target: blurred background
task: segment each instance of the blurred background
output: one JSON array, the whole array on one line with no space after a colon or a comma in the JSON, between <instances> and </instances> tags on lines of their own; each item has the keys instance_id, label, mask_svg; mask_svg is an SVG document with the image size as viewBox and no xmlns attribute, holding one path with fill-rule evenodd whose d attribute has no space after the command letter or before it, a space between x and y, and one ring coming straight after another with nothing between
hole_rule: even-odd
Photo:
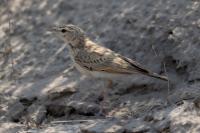
<instances>
[{"instance_id":1,"label":"blurred background","mask_svg":"<svg viewBox=\"0 0 200 133\"><path fill-rule=\"evenodd\" d=\"M104 84L102 80L96 79L89 79L81 75L75 70L68 70L72 63L69 57L66 44L54 35L47 32L52 25L59 24L73 24L78 26L83 29L92 40L121 54L136 60L151 70L164 75L168 75L170 80L170 84L157 80L146 77L134 77L126 82L116 82L113 90L109 90L111 94L109 95L110 105L107 110L109 114L120 119L126 118L134 123L137 119L138 124L148 128L149 132L157 131L164 132L200 132L200 125L199 116L200 102L200 2L197 0L111 0L51 0L31 0L27 1L23 0L0 0L0 98L0 121L5 122L18 124L31 123L30 129L33 122L37 125L46 124L53 120L86 119L90 118L95 119L101 118L95 114L98 112L99 104L98 98ZM36 111L41 111L46 113L38 113L43 115L32 118ZM78 132L79 128L75 128L72 132ZM93 109L88 109L87 105L91 105ZM9 133L10 126L8 130L0 129ZM111 125L116 124L111 120ZM97 123L96 127L102 127ZM125 131L133 130L126 128ZM30 121L29 118L37 120ZM150 117L152 120L145 120ZM79 106L80 103L85 106Z\"/></svg>"}]
</instances>

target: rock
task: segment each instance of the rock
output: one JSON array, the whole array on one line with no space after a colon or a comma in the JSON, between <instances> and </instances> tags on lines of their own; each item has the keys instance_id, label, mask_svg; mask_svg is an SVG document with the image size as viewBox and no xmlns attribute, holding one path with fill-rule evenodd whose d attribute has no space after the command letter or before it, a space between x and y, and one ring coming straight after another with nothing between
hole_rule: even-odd
<instances>
[{"instance_id":1,"label":"rock","mask_svg":"<svg viewBox=\"0 0 200 133\"><path fill-rule=\"evenodd\" d=\"M48 96L48 97L50 100L54 100L60 98L64 96L68 96L71 95L77 91L76 88L72 87L66 87L68 88L64 87L58 87L54 90L47 93L49 93Z\"/></svg>"},{"instance_id":2,"label":"rock","mask_svg":"<svg viewBox=\"0 0 200 133\"><path fill-rule=\"evenodd\" d=\"M22 117L25 112L26 107L25 109L25 107L21 102L17 101L15 103L10 106L9 107L7 111L6 112L6 117L12 121L15 122L19 122L21 117Z\"/></svg>"},{"instance_id":3,"label":"rock","mask_svg":"<svg viewBox=\"0 0 200 133\"><path fill-rule=\"evenodd\" d=\"M58 103L51 103L47 105L46 106L47 110L47 114L48 114L55 117L60 117L65 115L68 114L69 110L70 110L67 105L60 103L56 102Z\"/></svg>"},{"instance_id":4,"label":"rock","mask_svg":"<svg viewBox=\"0 0 200 133\"><path fill-rule=\"evenodd\" d=\"M28 117L27 115L28 119L27 122L31 124L34 124L36 126L40 125L43 121L45 119L47 112L47 111L44 105L40 105L34 104L29 107L27 113L28 111Z\"/></svg>"},{"instance_id":5,"label":"rock","mask_svg":"<svg viewBox=\"0 0 200 133\"><path fill-rule=\"evenodd\" d=\"M125 133L137 133L150 132L152 130L150 125L147 123L141 120L135 119L130 120L125 126L124 124Z\"/></svg>"},{"instance_id":6,"label":"rock","mask_svg":"<svg viewBox=\"0 0 200 133\"><path fill-rule=\"evenodd\" d=\"M174 91L173 92L170 96L169 94L168 101L169 99L170 103L173 103L182 104L182 101L185 100L198 99L200 92L200 90L196 88L198 88L198 86L190 85L186 85L184 86L183 86L179 88L178 88Z\"/></svg>"},{"instance_id":7,"label":"rock","mask_svg":"<svg viewBox=\"0 0 200 133\"><path fill-rule=\"evenodd\" d=\"M68 106L72 108L78 113L82 115L90 116L94 116L95 114L99 113L100 109L99 105L92 103L84 102L76 101L72 101L68 103Z\"/></svg>"},{"instance_id":8,"label":"rock","mask_svg":"<svg viewBox=\"0 0 200 133\"><path fill-rule=\"evenodd\" d=\"M154 127L157 132L169 132L170 130L170 121L168 120L162 120L164 121L160 121L155 124L153 124Z\"/></svg>"},{"instance_id":9,"label":"rock","mask_svg":"<svg viewBox=\"0 0 200 133\"><path fill-rule=\"evenodd\" d=\"M18 100L25 106L29 106L38 99L36 98L38 97L23 97Z\"/></svg>"},{"instance_id":10,"label":"rock","mask_svg":"<svg viewBox=\"0 0 200 133\"><path fill-rule=\"evenodd\" d=\"M121 108L117 110L113 110L113 111L109 113L110 115L115 117L118 118L127 118L132 116L129 114L129 109L127 108Z\"/></svg>"},{"instance_id":11,"label":"rock","mask_svg":"<svg viewBox=\"0 0 200 133\"><path fill-rule=\"evenodd\" d=\"M81 129L82 133L124 133L124 129L123 126L122 126L117 122L119 121L113 120L102 120L98 121L88 125L89 126L81 127Z\"/></svg>"},{"instance_id":12,"label":"rock","mask_svg":"<svg viewBox=\"0 0 200 133\"><path fill-rule=\"evenodd\" d=\"M31 133L81 133L80 128L81 125L77 125L79 124L75 125L60 124L56 125L50 125L43 127L45 128L39 129L30 129L26 132Z\"/></svg>"},{"instance_id":13,"label":"rock","mask_svg":"<svg viewBox=\"0 0 200 133\"><path fill-rule=\"evenodd\" d=\"M21 133L25 130L25 126L24 126L20 124L8 122L4 122L6 123L0 123L0 133L20 133L21 131Z\"/></svg>"},{"instance_id":14,"label":"rock","mask_svg":"<svg viewBox=\"0 0 200 133\"><path fill-rule=\"evenodd\" d=\"M170 120L170 132L191 132L198 133L200 130L200 120L199 111L192 102L184 101L185 102L181 105L177 107L173 107L175 108L170 112L168 116Z\"/></svg>"},{"instance_id":15,"label":"rock","mask_svg":"<svg viewBox=\"0 0 200 133\"><path fill-rule=\"evenodd\" d=\"M200 109L200 97L197 98L193 101L196 108Z\"/></svg>"}]
</instances>

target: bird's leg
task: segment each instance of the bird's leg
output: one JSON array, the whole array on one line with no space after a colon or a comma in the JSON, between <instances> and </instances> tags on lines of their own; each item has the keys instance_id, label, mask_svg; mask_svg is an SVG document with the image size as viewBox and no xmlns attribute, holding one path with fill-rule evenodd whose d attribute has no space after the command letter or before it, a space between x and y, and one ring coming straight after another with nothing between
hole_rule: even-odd
<instances>
[{"instance_id":1,"label":"bird's leg","mask_svg":"<svg viewBox=\"0 0 200 133\"><path fill-rule=\"evenodd\" d=\"M63 77L65 77L69 71L71 71L75 69L75 67L72 63L72 65L70 65L70 67L63 72Z\"/></svg>"},{"instance_id":2,"label":"bird's leg","mask_svg":"<svg viewBox=\"0 0 200 133\"><path fill-rule=\"evenodd\" d=\"M100 115L106 116L105 115L106 113L104 109L108 108L106 107L107 105L106 104L108 101L108 89L112 88L113 83L111 79L107 79L109 80L106 80L106 84L104 81L104 86L103 91L102 91L100 96L101 100L100 107Z\"/></svg>"},{"instance_id":3,"label":"bird's leg","mask_svg":"<svg viewBox=\"0 0 200 133\"><path fill-rule=\"evenodd\" d=\"M108 81L107 88L109 88L109 89L113 87L113 81L110 79L106 80Z\"/></svg>"}]
</instances>

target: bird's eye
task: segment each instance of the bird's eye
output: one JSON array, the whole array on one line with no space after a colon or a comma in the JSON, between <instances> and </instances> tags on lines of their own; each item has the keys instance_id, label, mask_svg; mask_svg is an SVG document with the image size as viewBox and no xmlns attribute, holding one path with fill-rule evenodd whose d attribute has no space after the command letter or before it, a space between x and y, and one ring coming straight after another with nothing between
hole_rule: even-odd
<instances>
[{"instance_id":1,"label":"bird's eye","mask_svg":"<svg viewBox=\"0 0 200 133\"><path fill-rule=\"evenodd\" d=\"M62 29L61 32L64 33L66 32L66 29Z\"/></svg>"}]
</instances>

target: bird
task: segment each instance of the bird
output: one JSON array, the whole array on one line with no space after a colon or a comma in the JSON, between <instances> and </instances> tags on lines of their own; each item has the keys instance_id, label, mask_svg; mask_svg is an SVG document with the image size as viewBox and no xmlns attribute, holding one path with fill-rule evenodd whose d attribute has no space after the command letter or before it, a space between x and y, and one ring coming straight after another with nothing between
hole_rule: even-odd
<instances>
[{"instance_id":1,"label":"bird","mask_svg":"<svg viewBox=\"0 0 200 133\"><path fill-rule=\"evenodd\" d=\"M73 62L73 63L77 70L81 72L82 74L94 77L109 79L111 82L113 77L118 77L130 75L140 74L167 81L168 81L168 77L161 75L158 74L147 69L140 64L136 61L134 60L121 55L121 54L115 52L110 49L103 46L91 40L81 28L72 24L67 24L63 25L58 25L51 27L50 31L54 32L57 36L61 38L68 45L66 45L69 51L69 54Z\"/></svg>"},{"instance_id":2,"label":"bird","mask_svg":"<svg viewBox=\"0 0 200 133\"><path fill-rule=\"evenodd\" d=\"M113 79L118 78L140 74L148 76L166 81L168 81L168 77L161 75L158 74L147 69L140 64L135 60L126 57L122 55L91 40L82 29L75 25L71 24L66 24L62 25L55 25L51 27L50 31L54 33L65 42L67 47L69 51L69 54L71 58L76 69L81 73L85 75L97 78L106 79L107 82L108 80L107 88L111 88L113 83ZM102 93L102 99L105 99L106 90L105 92L105 89Z\"/></svg>"}]
</instances>

